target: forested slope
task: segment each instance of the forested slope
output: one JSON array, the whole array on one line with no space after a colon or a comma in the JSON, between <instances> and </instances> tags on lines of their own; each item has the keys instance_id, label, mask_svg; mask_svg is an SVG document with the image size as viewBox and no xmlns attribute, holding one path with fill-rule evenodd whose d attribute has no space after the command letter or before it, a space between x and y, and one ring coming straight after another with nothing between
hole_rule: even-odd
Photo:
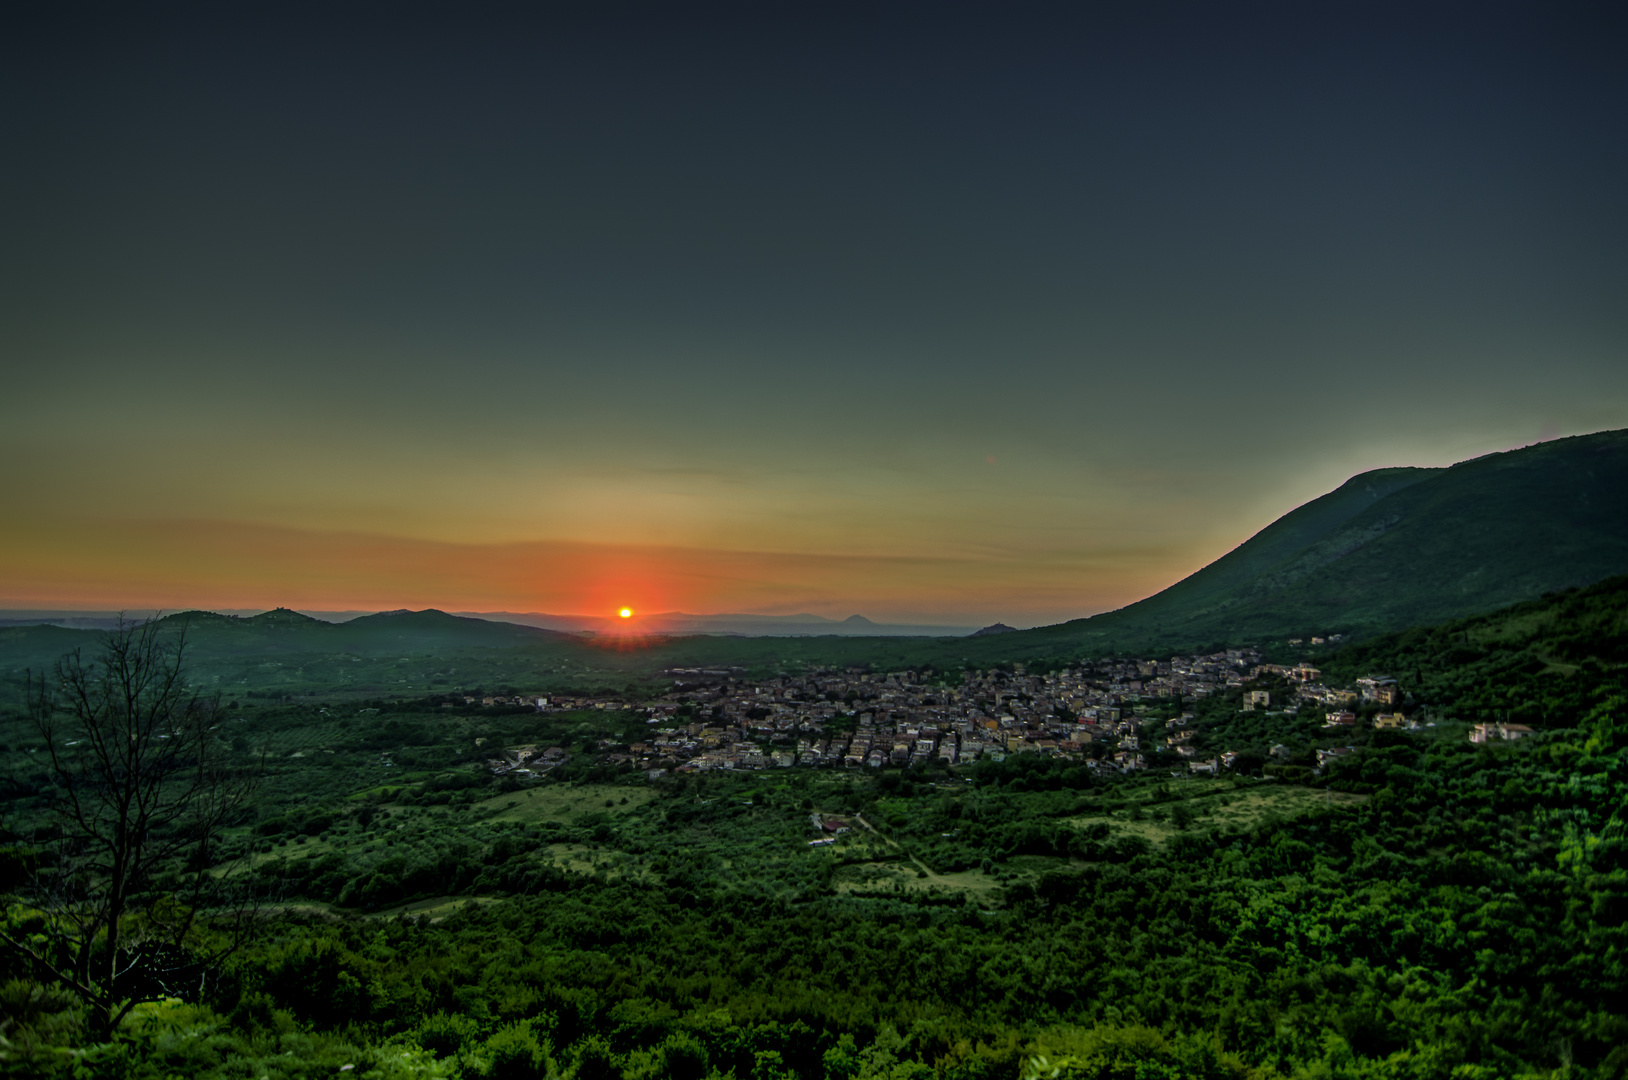
<instances>
[{"instance_id":1,"label":"forested slope","mask_svg":"<svg viewBox=\"0 0 1628 1080\"><path fill-rule=\"evenodd\" d=\"M1368 636L1480 613L1628 571L1628 432L1614 431L1563 439L1463 462L1443 470L1387 469L1358 476L1339 489L1282 517L1234 551L1153 597L1092 618L967 644L971 656L988 657L997 648L1034 656L1047 651L1148 655L1330 632Z\"/></svg>"}]
</instances>

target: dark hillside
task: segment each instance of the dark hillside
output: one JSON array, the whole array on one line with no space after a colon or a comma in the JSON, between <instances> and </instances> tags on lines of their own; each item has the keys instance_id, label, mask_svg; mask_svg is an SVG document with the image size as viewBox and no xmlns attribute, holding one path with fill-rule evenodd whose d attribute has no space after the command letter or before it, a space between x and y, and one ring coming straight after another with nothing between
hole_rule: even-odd
<instances>
[{"instance_id":1,"label":"dark hillside","mask_svg":"<svg viewBox=\"0 0 1628 1080\"><path fill-rule=\"evenodd\" d=\"M284 608L244 618L199 611L177 613L161 620L160 632L177 636L185 632L187 663L201 688L244 693L263 692L304 694L339 687L353 693L464 688L514 683L532 687L566 683L621 683L661 664L655 656L613 654L574 635L506 623L459 617L433 610L383 613L337 624L315 619ZM42 626L0 628L0 708L18 703L26 671L44 672L75 647L94 655L107 632ZM569 679L556 675L567 662L574 668Z\"/></svg>"},{"instance_id":2,"label":"dark hillside","mask_svg":"<svg viewBox=\"0 0 1628 1080\"><path fill-rule=\"evenodd\" d=\"M1392 468L1359 474L1334 491L1286 514L1247 541L1205 568L1150 598L1130 606L1143 616L1179 618L1230 605L1233 591L1253 586L1263 575L1273 574L1388 496L1430 478L1443 470L1416 468Z\"/></svg>"},{"instance_id":3,"label":"dark hillside","mask_svg":"<svg viewBox=\"0 0 1628 1080\"><path fill-rule=\"evenodd\" d=\"M1628 696L1628 576L1619 576L1583 589L1577 589L1512 606L1490 614L1405 631L1345 647L1319 662L1326 676L1343 685L1365 674L1389 674L1400 679L1437 720L1503 720L1544 728L1582 725L1597 709L1620 710Z\"/></svg>"},{"instance_id":4,"label":"dark hillside","mask_svg":"<svg viewBox=\"0 0 1628 1080\"><path fill-rule=\"evenodd\" d=\"M394 655L402 653L432 653L450 649L509 647L573 640L571 635L529 627L454 616L432 609L418 612L398 611L366 616L343 623L327 623L283 608L245 619L195 611L166 617L165 627L186 628L189 652L198 661L248 655L289 655L347 653L362 655Z\"/></svg>"},{"instance_id":5,"label":"dark hillside","mask_svg":"<svg viewBox=\"0 0 1628 1080\"><path fill-rule=\"evenodd\" d=\"M1476 614L1628 572L1628 432L1616 431L1565 439L1467 461L1444 470L1384 470L1359 476L1332 493L1286 515L1234 551L1153 597L1104 615L960 646L975 660L1059 654L1160 653L1336 631L1364 637Z\"/></svg>"},{"instance_id":6,"label":"dark hillside","mask_svg":"<svg viewBox=\"0 0 1628 1080\"><path fill-rule=\"evenodd\" d=\"M79 648L92 649L104 638L101 630L71 629L47 625L0 627L0 672L20 679L25 670L46 670L65 654Z\"/></svg>"},{"instance_id":7,"label":"dark hillside","mask_svg":"<svg viewBox=\"0 0 1628 1080\"><path fill-rule=\"evenodd\" d=\"M581 640L570 634L526 626L451 615L434 608L418 612L396 611L361 617L335 626L347 647L361 649L433 651L450 648L509 647Z\"/></svg>"}]
</instances>

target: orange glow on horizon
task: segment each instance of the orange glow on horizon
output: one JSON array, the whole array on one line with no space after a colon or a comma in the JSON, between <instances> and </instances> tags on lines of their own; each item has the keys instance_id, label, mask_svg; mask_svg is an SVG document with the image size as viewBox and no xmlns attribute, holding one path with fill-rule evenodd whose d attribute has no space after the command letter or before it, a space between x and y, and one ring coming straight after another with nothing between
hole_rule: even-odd
<instances>
[{"instance_id":1,"label":"orange glow on horizon","mask_svg":"<svg viewBox=\"0 0 1628 1080\"><path fill-rule=\"evenodd\" d=\"M881 621L1060 621L1131 602L1169 584L1176 559L1183 574L1203 563L1196 553L1155 548L1098 555L1071 552L1030 559L845 555L557 542L474 545L367 534L307 531L262 524L206 520L56 521L14 515L0 524L0 607L53 610L296 608L338 612L436 608L457 613L508 612L566 615L598 611L619 638L635 637L646 620L625 599L632 592L650 612L810 612L837 619L858 611Z\"/></svg>"}]
</instances>

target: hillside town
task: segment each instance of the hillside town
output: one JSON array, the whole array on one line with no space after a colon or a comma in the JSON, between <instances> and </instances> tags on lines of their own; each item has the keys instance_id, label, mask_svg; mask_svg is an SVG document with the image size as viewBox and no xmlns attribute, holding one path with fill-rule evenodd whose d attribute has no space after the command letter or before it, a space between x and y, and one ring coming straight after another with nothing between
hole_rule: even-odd
<instances>
[{"instance_id":1,"label":"hillside town","mask_svg":"<svg viewBox=\"0 0 1628 1080\"><path fill-rule=\"evenodd\" d=\"M1359 679L1353 689L1330 687L1316 667L1263 664L1259 652L1248 648L1160 660L1105 660L1043 674L1026 672L1025 667L963 672L955 683L927 671L878 672L814 668L800 674L752 680L739 668L672 668L662 674L671 680L671 690L644 705L648 735L630 742L603 739L599 748L610 762L643 769L654 777L666 772L789 767L874 768L942 763L945 767L1027 753L1076 760L1094 769L1130 772L1170 764L1191 773L1217 774L1233 764L1237 751L1200 748L1192 705L1225 691L1240 690L1240 710L1317 718L1330 736L1361 722L1380 728L1414 726L1403 711L1405 693L1395 679L1380 675ZM631 708L615 699L526 696L466 700L470 703L529 705L543 711ZM561 748L530 748L489 763L494 773L546 771L565 755ZM1318 767L1350 750L1332 746L1315 752ZM1265 682L1278 690L1244 689ZM1286 748L1276 745L1274 755L1288 757Z\"/></svg>"}]
</instances>

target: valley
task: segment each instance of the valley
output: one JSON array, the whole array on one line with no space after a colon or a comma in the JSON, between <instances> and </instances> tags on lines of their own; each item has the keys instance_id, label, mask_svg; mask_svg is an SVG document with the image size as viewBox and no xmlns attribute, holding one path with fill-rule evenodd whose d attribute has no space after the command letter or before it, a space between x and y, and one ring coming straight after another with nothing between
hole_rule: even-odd
<instances>
[{"instance_id":1,"label":"valley","mask_svg":"<svg viewBox=\"0 0 1628 1080\"><path fill-rule=\"evenodd\" d=\"M1618 1075L1626 886L1627 581L1616 579L1486 615L1351 643L1301 643L1301 655L1270 663L1255 652L968 668L663 667L618 690L360 696L347 689L224 700L216 741L257 784L221 833L209 874L247 889L261 906L255 933L197 984L133 1015L128 1042L93 1052L82 1068L117 1071L109 1053L200 1073L312 1076L350 1064L373 1076L832 1077L1030 1075L1046 1061L1088 1076L1370 1075L1483 1075L1549 1067L1556 1028L1594 1076ZM34 850L50 850L41 742L15 713L2 732L12 766L4 803L11 882ZM50 1073L53 1026L72 1022L72 1002L11 960L18 1023L5 1051L10 1068ZM1471 742L1489 722L1530 732L1513 741ZM12 933L44 932L26 903L10 909Z\"/></svg>"}]
</instances>

